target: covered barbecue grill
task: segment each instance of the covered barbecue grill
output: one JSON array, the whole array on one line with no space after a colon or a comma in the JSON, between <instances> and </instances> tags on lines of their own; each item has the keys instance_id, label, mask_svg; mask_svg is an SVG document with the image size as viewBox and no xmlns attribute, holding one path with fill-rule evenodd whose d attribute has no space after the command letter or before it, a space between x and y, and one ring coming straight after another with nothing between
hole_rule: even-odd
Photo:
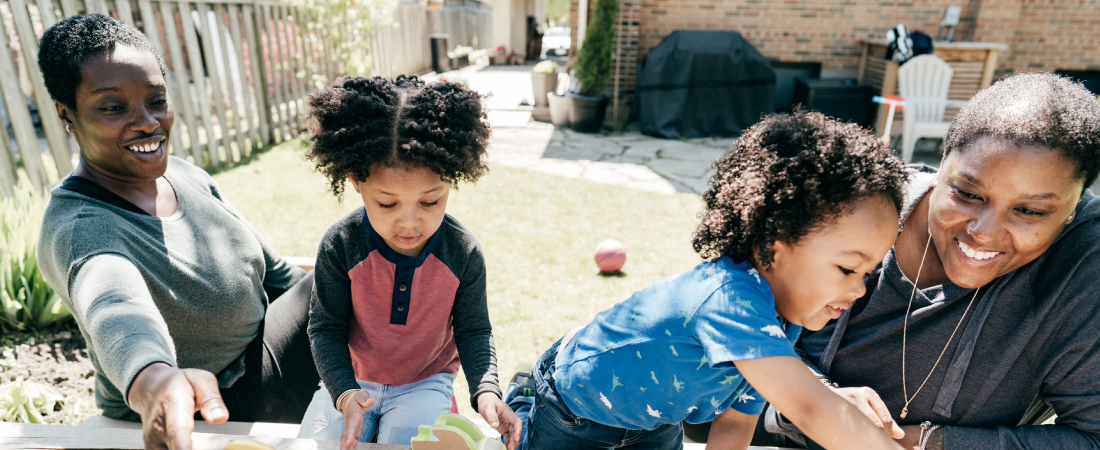
<instances>
[{"instance_id":1,"label":"covered barbecue grill","mask_svg":"<svg viewBox=\"0 0 1100 450\"><path fill-rule=\"evenodd\" d=\"M769 61L737 32L709 30L677 30L665 38L662 43L647 53L639 68L636 80L640 128L643 133L673 139L712 136L733 136L760 120L761 115L773 111L776 77Z\"/></svg>"}]
</instances>

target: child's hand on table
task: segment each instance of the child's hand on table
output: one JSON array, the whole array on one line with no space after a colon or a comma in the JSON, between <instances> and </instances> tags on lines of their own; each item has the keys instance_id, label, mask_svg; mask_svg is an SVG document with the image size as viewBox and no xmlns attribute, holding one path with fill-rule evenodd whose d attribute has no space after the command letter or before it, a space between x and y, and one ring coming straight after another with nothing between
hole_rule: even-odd
<instances>
[{"instance_id":1,"label":"child's hand on table","mask_svg":"<svg viewBox=\"0 0 1100 450\"><path fill-rule=\"evenodd\" d=\"M361 436L364 416L366 411L375 404L375 400L365 391L355 391L345 396L342 400L342 404L336 404L337 408L342 412L345 422L345 429L340 439L340 450L355 450L357 447L357 443Z\"/></svg>"},{"instance_id":2,"label":"child's hand on table","mask_svg":"<svg viewBox=\"0 0 1100 450\"><path fill-rule=\"evenodd\" d=\"M483 392L477 397L478 405L478 411L488 424L503 436L507 436L507 450L514 450L518 444L521 434L522 426L522 422L509 406L505 403L494 392Z\"/></svg>"}]
</instances>

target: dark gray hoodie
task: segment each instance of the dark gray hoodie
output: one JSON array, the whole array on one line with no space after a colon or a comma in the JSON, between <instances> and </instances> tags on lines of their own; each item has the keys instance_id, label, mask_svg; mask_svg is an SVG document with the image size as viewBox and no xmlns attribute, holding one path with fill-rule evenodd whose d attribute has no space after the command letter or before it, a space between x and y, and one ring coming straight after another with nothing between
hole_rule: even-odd
<instances>
[{"instance_id":1,"label":"dark gray hoodie","mask_svg":"<svg viewBox=\"0 0 1100 450\"><path fill-rule=\"evenodd\" d=\"M799 345L807 361L842 387L868 386L876 391L902 426L927 421L945 425L946 449L1100 449L1100 199L1086 190L1071 223L1067 225L1049 249L1032 262L983 286L935 371L909 405L907 418L898 418L905 401L901 379L903 319L914 285L899 269L892 249L868 284L868 293L840 318L817 332L804 332ZM911 398L931 369L975 292L950 283L917 291L907 327L906 387ZM923 168L910 183L902 220L932 187L935 169ZM798 436L798 428L777 418L771 408L769 431ZM1038 425L1053 414L1057 414L1056 425Z\"/></svg>"}]
</instances>

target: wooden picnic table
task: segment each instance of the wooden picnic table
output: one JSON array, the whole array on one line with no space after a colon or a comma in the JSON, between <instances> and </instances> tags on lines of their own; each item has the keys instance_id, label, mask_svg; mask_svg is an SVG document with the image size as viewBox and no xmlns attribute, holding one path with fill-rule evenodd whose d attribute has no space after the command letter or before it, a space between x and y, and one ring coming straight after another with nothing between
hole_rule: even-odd
<instances>
[{"instance_id":1,"label":"wooden picnic table","mask_svg":"<svg viewBox=\"0 0 1100 450\"><path fill-rule=\"evenodd\" d=\"M112 428L102 428L94 426L78 426L8 423L0 422L0 448L7 450L38 449L99 450L144 450L140 423L138 429ZM275 450L339 450L339 443L335 441L320 441L267 436L253 436L203 433L197 432L192 434L193 450L222 450L229 441L237 439L250 439L269 445ZM410 450L410 446L358 443L358 450Z\"/></svg>"},{"instance_id":2,"label":"wooden picnic table","mask_svg":"<svg viewBox=\"0 0 1100 450\"><path fill-rule=\"evenodd\" d=\"M110 419L102 420L93 417L80 426L23 424L0 422L0 449L23 450L62 449L75 450L144 450L139 423L122 422L123 428L117 427L120 421ZM287 431L276 424L232 422L213 425L201 421L196 423L196 429L201 431L216 430L221 433L193 432L194 450L221 450L230 441L236 439L252 439L270 446L275 450L339 450L338 442L287 438ZM410 450L410 446L358 443L358 450ZM693 443L684 443L684 450L705 450L705 444ZM748 450L794 450L784 448L751 446ZM223 434L227 432L240 434Z\"/></svg>"}]
</instances>

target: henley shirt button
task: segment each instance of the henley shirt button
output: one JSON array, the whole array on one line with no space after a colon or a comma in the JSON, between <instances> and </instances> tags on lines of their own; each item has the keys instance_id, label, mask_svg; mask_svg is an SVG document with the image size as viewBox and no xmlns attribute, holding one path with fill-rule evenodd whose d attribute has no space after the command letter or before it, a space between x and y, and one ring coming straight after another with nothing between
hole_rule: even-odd
<instances>
[{"instance_id":1,"label":"henley shirt button","mask_svg":"<svg viewBox=\"0 0 1100 450\"><path fill-rule=\"evenodd\" d=\"M405 292L407 289L407 285L403 284L399 285L399 291L401 292Z\"/></svg>"},{"instance_id":2,"label":"henley shirt button","mask_svg":"<svg viewBox=\"0 0 1100 450\"><path fill-rule=\"evenodd\" d=\"M397 311L399 312L403 312L405 308L404 309L404 305L398 305L397 307Z\"/></svg>"}]
</instances>

